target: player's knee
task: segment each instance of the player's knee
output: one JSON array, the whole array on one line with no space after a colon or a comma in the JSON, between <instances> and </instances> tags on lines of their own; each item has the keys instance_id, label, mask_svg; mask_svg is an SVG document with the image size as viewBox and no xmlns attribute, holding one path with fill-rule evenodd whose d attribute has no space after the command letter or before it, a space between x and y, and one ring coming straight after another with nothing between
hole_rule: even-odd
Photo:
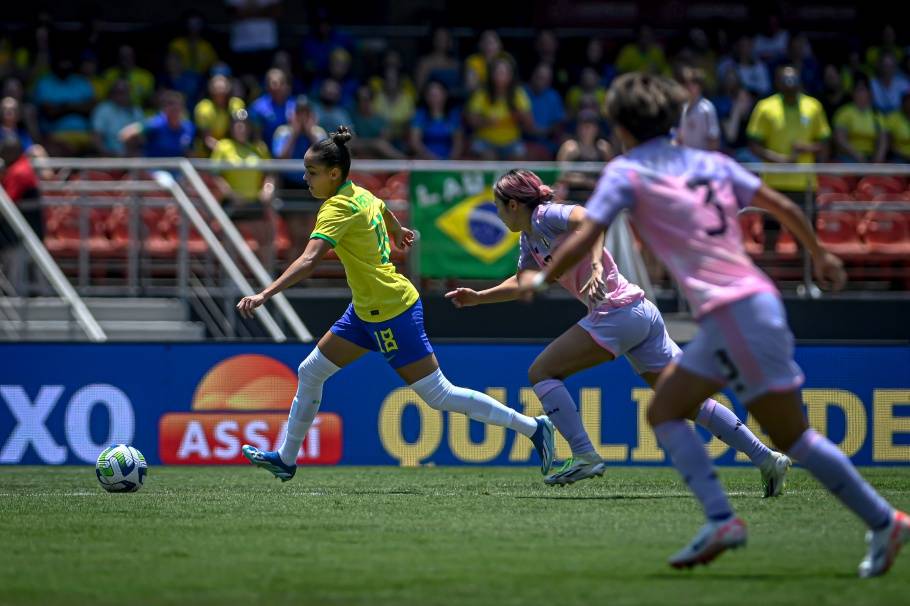
<instances>
[{"instance_id":1,"label":"player's knee","mask_svg":"<svg viewBox=\"0 0 910 606\"><path fill-rule=\"evenodd\" d=\"M550 368L548 368L547 364L538 358L538 359L533 362L528 371L528 379L530 384L534 385L546 380L556 378Z\"/></svg>"}]
</instances>

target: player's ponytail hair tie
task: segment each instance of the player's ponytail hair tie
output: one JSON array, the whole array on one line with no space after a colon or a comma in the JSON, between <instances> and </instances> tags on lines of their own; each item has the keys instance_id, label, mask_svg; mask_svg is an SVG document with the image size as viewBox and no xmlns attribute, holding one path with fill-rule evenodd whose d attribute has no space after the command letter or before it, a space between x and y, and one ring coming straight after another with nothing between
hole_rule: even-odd
<instances>
[{"instance_id":1,"label":"player's ponytail hair tie","mask_svg":"<svg viewBox=\"0 0 910 606\"><path fill-rule=\"evenodd\" d=\"M542 203L551 201L554 197L554 193L553 189L545 184L541 184L538 188L539 198Z\"/></svg>"},{"instance_id":2,"label":"player's ponytail hair tie","mask_svg":"<svg viewBox=\"0 0 910 606\"><path fill-rule=\"evenodd\" d=\"M538 175L531 171L522 169L513 169L501 176L497 181L493 189L495 197L503 203L513 200L532 209L543 203L553 199L554 192L550 187L544 184Z\"/></svg>"},{"instance_id":3,"label":"player's ponytail hair tie","mask_svg":"<svg viewBox=\"0 0 910 606\"><path fill-rule=\"evenodd\" d=\"M345 181L348 177L351 163L351 156L346 144L350 141L353 135L352 131L345 125L339 125L336 131L332 132L327 139L318 142L311 146L312 154L318 163L329 168L338 167L341 171L341 180Z\"/></svg>"}]
</instances>

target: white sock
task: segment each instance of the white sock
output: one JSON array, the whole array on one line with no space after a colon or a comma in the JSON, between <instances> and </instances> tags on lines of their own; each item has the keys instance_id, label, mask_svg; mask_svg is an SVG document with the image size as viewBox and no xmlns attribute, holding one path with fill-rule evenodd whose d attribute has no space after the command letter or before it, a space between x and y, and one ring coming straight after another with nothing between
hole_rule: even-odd
<instances>
[{"instance_id":1,"label":"white sock","mask_svg":"<svg viewBox=\"0 0 910 606\"><path fill-rule=\"evenodd\" d=\"M507 427L528 437L534 434L538 426L536 419L523 415L481 392L452 385L442 373L440 369L412 384L411 388L433 409L462 413L473 419L489 424Z\"/></svg>"},{"instance_id":2,"label":"white sock","mask_svg":"<svg viewBox=\"0 0 910 606\"><path fill-rule=\"evenodd\" d=\"M317 347L310 354L298 367L298 388L289 414L287 432L284 441L278 452L281 459L287 465L294 465L301 445L318 411L321 401L323 384L331 375L338 371L339 367L326 358Z\"/></svg>"},{"instance_id":3,"label":"white sock","mask_svg":"<svg viewBox=\"0 0 910 606\"><path fill-rule=\"evenodd\" d=\"M768 458L771 452L733 412L721 404L709 398L702 404L695 421L699 425L707 429L725 443L737 450L747 455L754 465L761 468L764 463L772 460Z\"/></svg>"}]
</instances>

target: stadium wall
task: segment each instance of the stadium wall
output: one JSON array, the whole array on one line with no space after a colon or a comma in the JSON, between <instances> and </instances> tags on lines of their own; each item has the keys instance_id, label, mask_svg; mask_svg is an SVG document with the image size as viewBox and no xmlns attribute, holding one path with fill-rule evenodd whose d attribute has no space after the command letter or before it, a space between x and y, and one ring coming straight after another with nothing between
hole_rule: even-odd
<instances>
[{"instance_id":1,"label":"stadium wall","mask_svg":"<svg viewBox=\"0 0 910 606\"><path fill-rule=\"evenodd\" d=\"M108 443L126 442L138 447L152 464L243 464L240 446L245 441L267 449L281 441L288 407L295 389L297 364L312 347L308 345L206 344L0 344L0 464L90 464ZM507 431L427 408L378 357L370 354L327 382L321 412L301 450L299 461L304 464L399 465L525 465L535 463L530 442ZM800 346L796 358L808 377L802 394L811 423L832 438L859 465L910 465L910 346ZM642 419L651 394L623 360L578 374L567 382L570 392L578 399L586 424L602 455L614 465L664 465L668 462ZM527 383L526 370L543 345L442 344L436 348L440 363L453 383L479 389L528 414L540 414L540 405ZM734 465L746 462L706 433L711 454L719 465ZM719 396L743 415L745 410L731 397ZM567 444L559 438L558 456L568 456ZM746 423L758 432L751 416Z\"/></svg>"}]
</instances>

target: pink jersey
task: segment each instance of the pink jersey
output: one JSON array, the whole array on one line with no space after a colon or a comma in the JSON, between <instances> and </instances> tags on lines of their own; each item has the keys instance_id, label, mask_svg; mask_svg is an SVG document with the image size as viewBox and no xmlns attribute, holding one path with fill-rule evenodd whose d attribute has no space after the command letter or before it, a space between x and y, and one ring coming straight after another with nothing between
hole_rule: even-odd
<instances>
[{"instance_id":1,"label":"pink jersey","mask_svg":"<svg viewBox=\"0 0 910 606\"><path fill-rule=\"evenodd\" d=\"M531 219L532 230L530 234L521 233L518 269L540 269L550 262L552 253L565 239L569 234L569 216L576 205L553 204L540 204L534 209ZM644 298L644 293L638 286L630 282L619 272L615 262L605 246L601 258L603 269L603 281L608 292L604 299L592 300L580 292L591 275L591 253L587 254L582 262L561 277L558 282L567 290L588 307L589 311L606 306L614 308L625 306Z\"/></svg>"},{"instance_id":2,"label":"pink jersey","mask_svg":"<svg viewBox=\"0 0 910 606\"><path fill-rule=\"evenodd\" d=\"M760 186L761 180L724 155L675 145L661 139L644 143L610 162L604 170L587 207L589 218L607 226L621 210L628 208L641 236L651 249L663 262L680 285L697 318L719 307L761 292L779 293L773 283L752 261L744 250L737 212L749 204Z\"/></svg>"}]
</instances>

